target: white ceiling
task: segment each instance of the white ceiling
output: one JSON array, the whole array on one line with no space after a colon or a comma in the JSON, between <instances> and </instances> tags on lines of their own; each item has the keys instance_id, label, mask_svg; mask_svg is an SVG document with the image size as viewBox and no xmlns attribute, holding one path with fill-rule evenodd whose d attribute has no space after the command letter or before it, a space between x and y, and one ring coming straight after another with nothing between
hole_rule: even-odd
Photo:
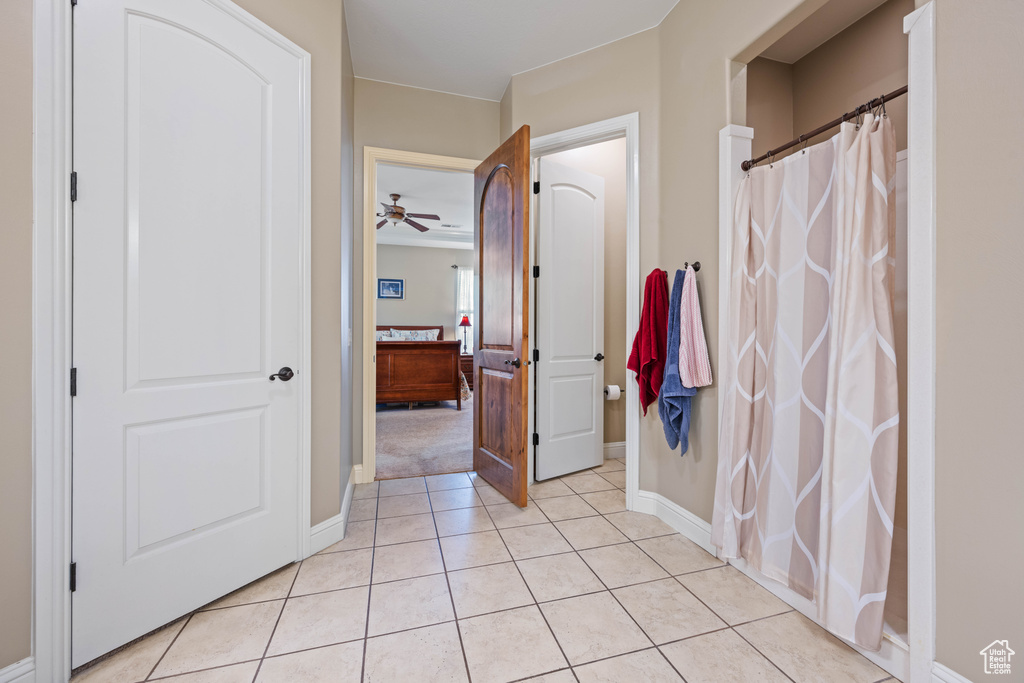
<instances>
[{"instance_id":1,"label":"white ceiling","mask_svg":"<svg viewBox=\"0 0 1024 683\"><path fill-rule=\"evenodd\" d=\"M431 229L423 234L405 223L388 224L377 230L377 243L382 244L469 249L473 249L473 227L474 175L469 172L444 171L383 164L377 166L377 213L384 212L380 202L392 204L388 194L395 193L402 195L397 204L410 213L425 213L439 215L441 220L413 219Z\"/></svg>"},{"instance_id":2,"label":"white ceiling","mask_svg":"<svg viewBox=\"0 0 1024 683\"><path fill-rule=\"evenodd\" d=\"M763 52L762 57L789 64L793 64L884 3L886 0L830 0Z\"/></svg>"},{"instance_id":3,"label":"white ceiling","mask_svg":"<svg viewBox=\"0 0 1024 683\"><path fill-rule=\"evenodd\" d=\"M345 5L355 76L496 101L500 99L511 76L535 68L657 26L679 0L468 0L348 0Z\"/></svg>"}]
</instances>

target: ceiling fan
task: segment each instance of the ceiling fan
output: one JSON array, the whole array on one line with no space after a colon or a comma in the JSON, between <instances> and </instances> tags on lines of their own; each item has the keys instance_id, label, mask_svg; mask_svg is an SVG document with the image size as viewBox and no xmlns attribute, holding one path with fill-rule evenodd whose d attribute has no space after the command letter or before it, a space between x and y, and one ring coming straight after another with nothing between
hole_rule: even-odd
<instances>
[{"instance_id":1,"label":"ceiling fan","mask_svg":"<svg viewBox=\"0 0 1024 683\"><path fill-rule=\"evenodd\" d=\"M385 213L378 213L376 216L384 218L376 226L377 230L381 228L390 221L393 225L404 222L421 232L427 232L429 228L411 219L414 218L440 220L439 216L435 214L406 213L405 208L397 205L400 195L393 193L389 195L394 205L388 205L382 202L381 203L384 207Z\"/></svg>"}]
</instances>

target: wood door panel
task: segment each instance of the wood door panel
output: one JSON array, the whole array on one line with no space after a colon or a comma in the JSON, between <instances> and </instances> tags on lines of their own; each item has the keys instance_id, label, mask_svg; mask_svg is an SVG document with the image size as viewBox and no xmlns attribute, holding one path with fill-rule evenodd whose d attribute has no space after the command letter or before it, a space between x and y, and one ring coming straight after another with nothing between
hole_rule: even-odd
<instances>
[{"instance_id":1,"label":"wood door panel","mask_svg":"<svg viewBox=\"0 0 1024 683\"><path fill-rule=\"evenodd\" d=\"M477 297L480 319L474 330L476 344L474 416L474 470L511 501L522 507L526 507L528 438L527 431L527 360L529 321L528 287L529 205L530 190L529 127L524 125L475 170L475 260L478 268Z\"/></svg>"},{"instance_id":2,"label":"wood door panel","mask_svg":"<svg viewBox=\"0 0 1024 683\"><path fill-rule=\"evenodd\" d=\"M483 190L482 220L487 229L480 237L480 246L483 271L489 276L481 282L481 322L482 336L480 348L509 350L513 348L513 322L508 310L513 304L513 271L515 256L515 183L510 169L504 164L494 169Z\"/></svg>"},{"instance_id":3,"label":"wood door panel","mask_svg":"<svg viewBox=\"0 0 1024 683\"><path fill-rule=\"evenodd\" d=\"M514 375L487 369L481 373L479 394L485 403L483 419L480 425L480 448L491 457L501 461L511 467L512 463L511 454L514 446L511 442L513 436L508 429L508 416L513 412L513 395Z\"/></svg>"}]
</instances>

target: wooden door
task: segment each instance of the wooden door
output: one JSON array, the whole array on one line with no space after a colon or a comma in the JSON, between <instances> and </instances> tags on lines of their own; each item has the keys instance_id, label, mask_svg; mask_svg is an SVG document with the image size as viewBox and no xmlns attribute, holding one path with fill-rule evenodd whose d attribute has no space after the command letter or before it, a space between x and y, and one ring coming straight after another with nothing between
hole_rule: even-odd
<instances>
[{"instance_id":1,"label":"wooden door","mask_svg":"<svg viewBox=\"0 0 1024 683\"><path fill-rule=\"evenodd\" d=\"M73 407L73 547L77 584L72 596L72 666L83 664L296 559L300 551L300 510L302 397L305 391L303 297L308 188L304 175L308 160L302 140L308 84L303 75L305 56L245 14L205 0L108 0L76 7L74 43L74 154L80 189L74 207L74 357L78 388Z\"/></svg>"},{"instance_id":2,"label":"wooden door","mask_svg":"<svg viewBox=\"0 0 1024 683\"><path fill-rule=\"evenodd\" d=\"M475 170L475 258L477 266L477 303L480 314L475 329L474 470L520 508L527 505L528 404L527 387L529 260L530 135L528 126L523 126Z\"/></svg>"}]
</instances>

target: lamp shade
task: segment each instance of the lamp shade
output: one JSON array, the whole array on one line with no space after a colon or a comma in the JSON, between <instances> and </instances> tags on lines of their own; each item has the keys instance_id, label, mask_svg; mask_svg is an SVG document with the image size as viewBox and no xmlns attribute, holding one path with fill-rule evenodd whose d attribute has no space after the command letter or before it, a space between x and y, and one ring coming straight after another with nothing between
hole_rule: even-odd
<instances>
[{"instance_id":1,"label":"lamp shade","mask_svg":"<svg viewBox=\"0 0 1024 683\"><path fill-rule=\"evenodd\" d=\"M468 318L468 315L464 315L458 326L463 327L467 327L471 326L471 324Z\"/></svg>"}]
</instances>

